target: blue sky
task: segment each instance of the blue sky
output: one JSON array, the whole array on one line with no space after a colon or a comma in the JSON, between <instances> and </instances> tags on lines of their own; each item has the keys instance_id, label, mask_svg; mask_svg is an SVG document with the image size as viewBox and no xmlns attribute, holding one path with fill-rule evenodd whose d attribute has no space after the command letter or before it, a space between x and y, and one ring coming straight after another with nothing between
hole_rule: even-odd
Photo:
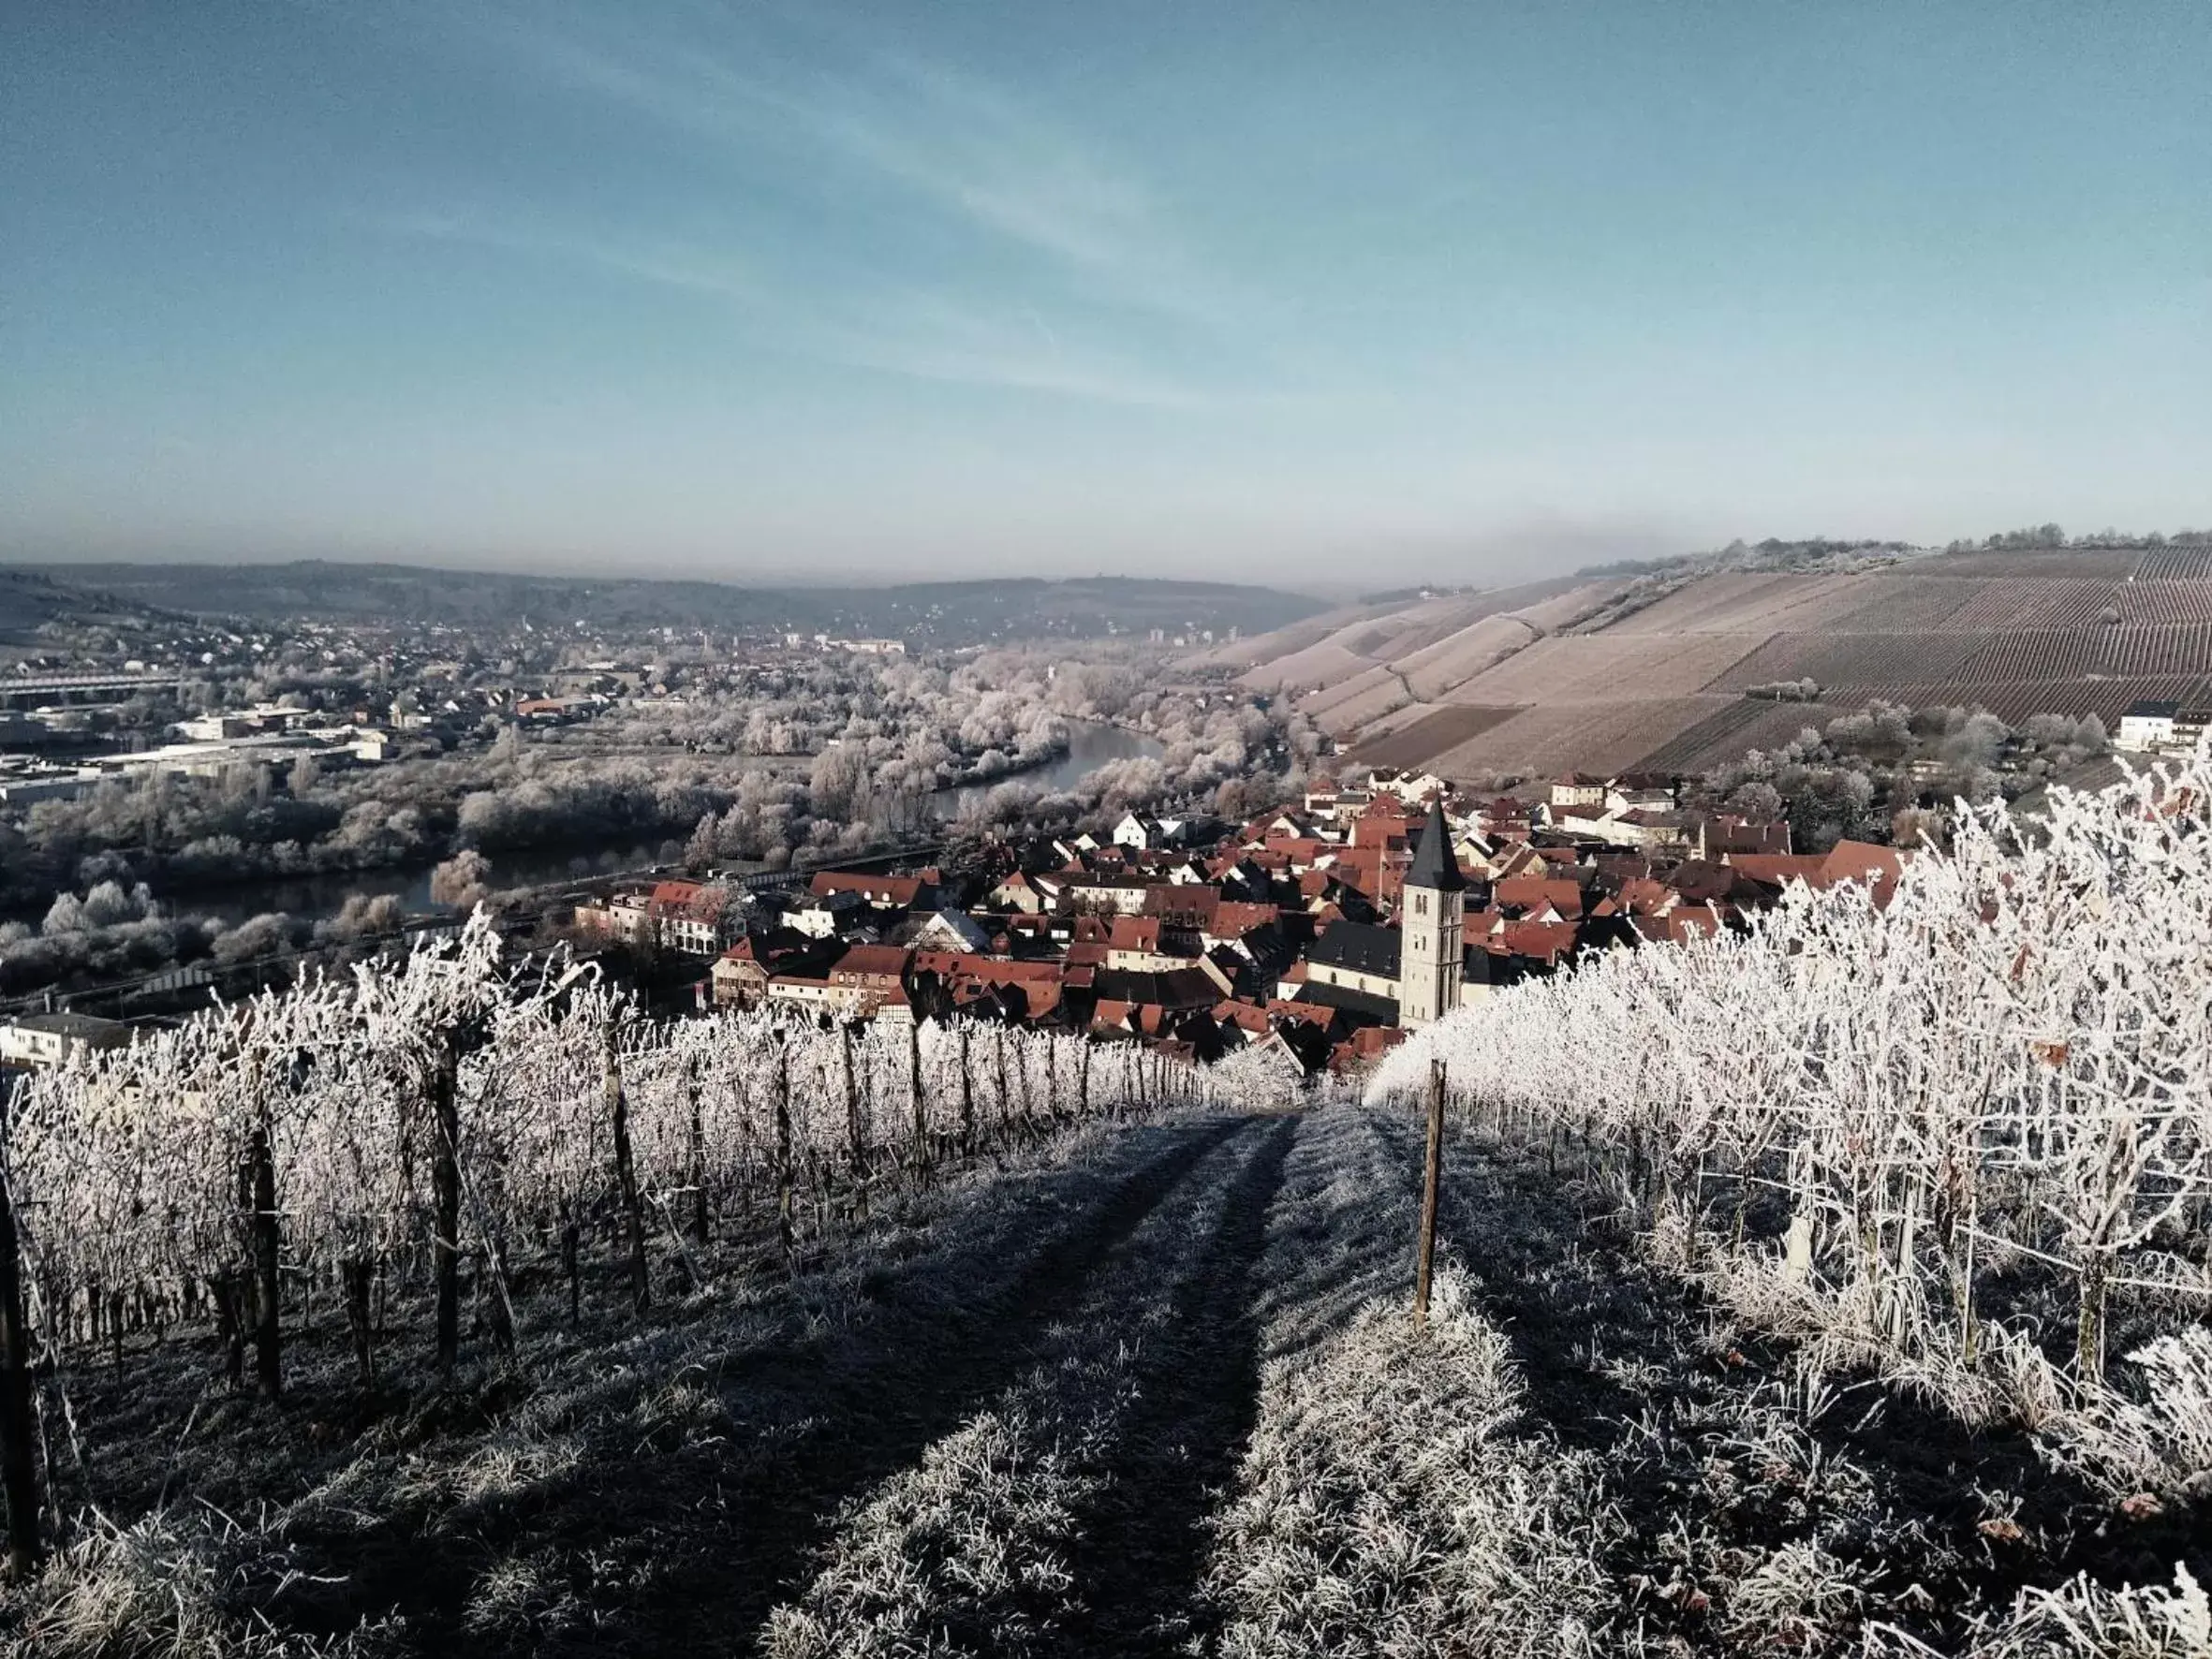
<instances>
[{"instance_id":1,"label":"blue sky","mask_svg":"<svg viewBox=\"0 0 2212 1659\"><path fill-rule=\"evenodd\" d=\"M18 0L0 31L0 556L348 556L729 577L1123 571L1342 585L1511 575L1770 534L1951 536L2055 518L2073 528L2212 525L2212 5L2062 5L1195 4L388 5Z\"/></svg>"}]
</instances>

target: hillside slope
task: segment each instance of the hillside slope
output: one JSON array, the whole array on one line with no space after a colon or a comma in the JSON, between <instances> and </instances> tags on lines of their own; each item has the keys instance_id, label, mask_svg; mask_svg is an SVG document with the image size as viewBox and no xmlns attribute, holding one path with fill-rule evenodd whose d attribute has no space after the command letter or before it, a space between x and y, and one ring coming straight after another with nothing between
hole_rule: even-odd
<instances>
[{"instance_id":1,"label":"hillside slope","mask_svg":"<svg viewBox=\"0 0 2212 1659\"><path fill-rule=\"evenodd\" d=\"M366 625L432 624L465 627L511 623L517 619L711 629L783 628L901 638L923 644L968 644L994 638L1098 637L1110 633L1264 631L1290 624L1322 608L1319 600L1258 586L1105 577L1052 580L1030 578L861 587L745 587L713 581L570 578L373 564L302 561L272 565L115 564L11 567L14 572L86 584L144 605L194 614L283 622L306 619Z\"/></svg>"},{"instance_id":2,"label":"hillside slope","mask_svg":"<svg viewBox=\"0 0 2212 1659\"><path fill-rule=\"evenodd\" d=\"M119 639L169 632L185 619L125 596L22 567L0 565L0 662L64 643L70 630L101 630Z\"/></svg>"},{"instance_id":3,"label":"hillside slope","mask_svg":"<svg viewBox=\"0 0 2212 1659\"><path fill-rule=\"evenodd\" d=\"M1245 683L1280 688L1364 762L1458 774L1646 769L1694 772L1879 699L1917 706L1978 704L2014 723L2039 712L2100 716L2109 725L2137 698L2193 698L2212 681L2212 549L2167 547L1943 554L1844 569L1710 569L1659 579L1605 578L1364 611L1310 619L1292 631L1246 642ZM1812 698L1777 702L1760 688L1811 681Z\"/></svg>"}]
</instances>

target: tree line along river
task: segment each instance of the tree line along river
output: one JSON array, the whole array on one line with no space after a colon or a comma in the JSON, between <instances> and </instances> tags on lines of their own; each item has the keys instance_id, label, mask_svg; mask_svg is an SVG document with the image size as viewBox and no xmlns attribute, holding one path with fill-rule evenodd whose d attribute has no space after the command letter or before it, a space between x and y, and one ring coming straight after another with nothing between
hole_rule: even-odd
<instances>
[{"instance_id":1,"label":"tree line along river","mask_svg":"<svg viewBox=\"0 0 2212 1659\"><path fill-rule=\"evenodd\" d=\"M233 926L262 913L285 913L311 921L336 916L350 897L395 897L409 915L450 909L430 896L431 869L423 867L249 880L217 887L155 894L172 913L208 916ZM1048 763L982 784L950 786L926 798L938 815L950 819L1002 784L1016 782L1049 793L1075 787L1106 764L1127 759L1159 756L1166 752L1157 740L1121 727L1070 721L1068 752ZM503 888L543 886L582 876L646 867L664 860L664 840L628 837L595 847L514 850L493 855L493 887Z\"/></svg>"}]
</instances>

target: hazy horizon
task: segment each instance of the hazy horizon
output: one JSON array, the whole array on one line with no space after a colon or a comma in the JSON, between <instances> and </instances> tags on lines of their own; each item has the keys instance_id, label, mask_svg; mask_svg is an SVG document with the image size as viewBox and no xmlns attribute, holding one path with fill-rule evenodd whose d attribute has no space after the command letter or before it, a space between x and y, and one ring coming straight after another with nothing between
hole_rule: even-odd
<instances>
[{"instance_id":1,"label":"hazy horizon","mask_svg":"<svg viewBox=\"0 0 2212 1659\"><path fill-rule=\"evenodd\" d=\"M472 568L791 583L1103 573L1244 581L1332 595L1427 581L1498 581L1766 536L1892 536L1926 544L2054 519L2077 531L2212 524L2212 125L2201 120L2212 13L2190 5L1672 9L1584 5L1518 18L1441 7L1134 6L1100 13L1008 7L403 6L376 13L211 3L170 12L34 4L0 60L9 251L0 277L0 558L23 561L364 559Z\"/></svg>"}]
</instances>

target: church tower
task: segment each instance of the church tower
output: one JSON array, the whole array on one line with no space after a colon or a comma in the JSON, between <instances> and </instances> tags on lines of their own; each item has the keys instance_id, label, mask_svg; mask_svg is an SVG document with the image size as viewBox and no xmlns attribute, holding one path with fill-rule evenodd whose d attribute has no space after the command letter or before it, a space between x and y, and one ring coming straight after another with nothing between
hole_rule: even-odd
<instances>
[{"instance_id":1,"label":"church tower","mask_svg":"<svg viewBox=\"0 0 2212 1659\"><path fill-rule=\"evenodd\" d=\"M1434 1021L1459 1006L1463 967L1462 920L1466 881L1458 868L1440 800L1434 801L1406 877L1400 908L1401 952L1398 1007L1400 1026L1414 1029Z\"/></svg>"}]
</instances>

